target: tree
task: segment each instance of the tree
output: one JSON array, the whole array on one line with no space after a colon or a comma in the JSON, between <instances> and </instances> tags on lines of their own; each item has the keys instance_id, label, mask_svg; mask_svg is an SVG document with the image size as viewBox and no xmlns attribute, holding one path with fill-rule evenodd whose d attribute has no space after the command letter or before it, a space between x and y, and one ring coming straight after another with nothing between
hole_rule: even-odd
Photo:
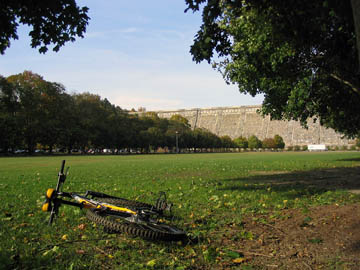
<instances>
[{"instance_id":1,"label":"tree","mask_svg":"<svg viewBox=\"0 0 360 270\"><path fill-rule=\"evenodd\" d=\"M248 138L248 147L251 149L257 149L262 147L262 143L260 139L258 139L258 137L254 135L253 135Z\"/></svg>"},{"instance_id":2,"label":"tree","mask_svg":"<svg viewBox=\"0 0 360 270\"><path fill-rule=\"evenodd\" d=\"M82 37L86 30L86 27L90 18L87 15L88 7L78 7L75 0L54 0L50 1L34 0L30 1L20 0L2 0L0 4L1 15L0 16L0 53L4 54L5 50L10 47L12 39L18 39L17 30L19 23L31 26L32 30L29 34L31 37L31 47L35 48L39 47L39 53L46 53L50 44L54 45L53 50L57 52L66 42L70 41L74 42L76 37Z\"/></svg>"},{"instance_id":3,"label":"tree","mask_svg":"<svg viewBox=\"0 0 360 270\"><path fill-rule=\"evenodd\" d=\"M0 151L6 153L13 150L21 145L22 134L18 124L18 119L16 114L18 107L18 102L14 88L4 77L0 76Z\"/></svg>"},{"instance_id":4,"label":"tree","mask_svg":"<svg viewBox=\"0 0 360 270\"><path fill-rule=\"evenodd\" d=\"M246 138L241 136L239 137L234 139L234 143L235 143L237 147L245 149L248 148L248 142Z\"/></svg>"},{"instance_id":5,"label":"tree","mask_svg":"<svg viewBox=\"0 0 360 270\"><path fill-rule=\"evenodd\" d=\"M279 135L275 135L274 138L265 138L262 142L262 147L265 148L272 148L283 149L285 146L285 144L282 137Z\"/></svg>"},{"instance_id":6,"label":"tree","mask_svg":"<svg viewBox=\"0 0 360 270\"><path fill-rule=\"evenodd\" d=\"M97 149L101 149L105 148L110 145L108 143L111 139L110 134L110 130L114 127L110 127L109 120L111 104L106 100L102 100L100 96L88 93L79 94L73 95L75 101L75 105L74 112L77 116L78 125L75 146L83 150L87 147L93 147Z\"/></svg>"},{"instance_id":7,"label":"tree","mask_svg":"<svg viewBox=\"0 0 360 270\"><path fill-rule=\"evenodd\" d=\"M275 135L274 138L275 143L276 147L276 148L283 149L284 149L285 145L285 144L282 137L279 135Z\"/></svg>"},{"instance_id":8,"label":"tree","mask_svg":"<svg viewBox=\"0 0 360 270\"><path fill-rule=\"evenodd\" d=\"M260 0L245 0L241 1L221 0L208 1L204 0L186 0L189 9L199 10L201 2L206 4L203 10L203 22L196 36L190 51L196 62L206 60L221 72L227 82L237 84L240 92L255 95L263 93L265 97L262 108L262 114L269 114L274 119L300 120L305 127L309 118L318 119L323 126L330 127L351 137L357 136L360 131L360 65L360 42L356 43L356 38L360 39L358 21L359 3L355 1L317 0L300 2L293 0L272 1Z\"/></svg>"},{"instance_id":9,"label":"tree","mask_svg":"<svg viewBox=\"0 0 360 270\"><path fill-rule=\"evenodd\" d=\"M230 136L226 135L225 136L221 136L220 138L222 146L222 147L226 149L233 148L235 145L233 141Z\"/></svg>"},{"instance_id":10,"label":"tree","mask_svg":"<svg viewBox=\"0 0 360 270\"><path fill-rule=\"evenodd\" d=\"M180 115L173 115L168 122L168 124L166 134L168 145L170 147L176 147L176 139L178 143L178 147L181 149L190 147L194 144L194 140L191 134L191 128L188 122L188 120Z\"/></svg>"},{"instance_id":11,"label":"tree","mask_svg":"<svg viewBox=\"0 0 360 270\"><path fill-rule=\"evenodd\" d=\"M218 136L203 128L195 128L194 131L193 131L196 148L217 148L221 147L221 140Z\"/></svg>"},{"instance_id":12,"label":"tree","mask_svg":"<svg viewBox=\"0 0 360 270\"><path fill-rule=\"evenodd\" d=\"M66 109L67 95L65 92L65 87L58 83L46 82L43 87L40 97L39 104L41 112L37 117L39 118L39 126L37 127L39 131L39 135L38 142L49 149L49 153L52 153L54 146L60 142L60 136L63 131L64 127L64 123L68 117L66 115L67 111Z\"/></svg>"},{"instance_id":13,"label":"tree","mask_svg":"<svg viewBox=\"0 0 360 270\"><path fill-rule=\"evenodd\" d=\"M178 114L174 114L176 115L172 115L170 118L170 121L174 121L182 124L186 127L189 128L192 126L189 123L188 119Z\"/></svg>"},{"instance_id":14,"label":"tree","mask_svg":"<svg viewBox=\"0 0 360 270\"><path fill-rule=\"evenodd\" d=\"M128 114L124 113L125 112L119 108L121 107L116 107L116 109L112 117L113 122L111 125L112 130L113 128L114 136L114 146L119 150L127 147L130 143L132 130L131 129L131 119Z\"/></svg>"},{"instance_id":15,"label":"tree","mask_svg":"<svg viewBox=\"0 0 360 270\"><path fill-rule=\"evenodd\" d=\"M23 73L10 76L7 79L14 89L18 104L18 107L16 111L16 116L19 126L24 137L24 141L29 153L33 153L41 135L42 129L40 128L42 125L42 121L47 118L43 115L47 112L43 111L42 97L47 87L47 83L41 76L30 71L24 71Z\"/></svg>"},{"instance_id":16,"label":"tree","mask_svg":"<svg viewBox=\"0 0 360 270\"><path fill-rule=\"evenodd\" d=\"M358 60L359 64L360 62L360 1L356 0L351 0L351 2L353 13L354 22L356 34L357 42Z\"/></svg>"},{"instance_id":17,"label":"tree","mask_svg":"<svg viewBox=\"0 0 360 270\"><path fill-rule=\"evenodd\" d=\"M57 147L63 150L68 149L69 153L73 147L81 136L82 130L80 124L80 115L78 114L76 102L74 96L66 93L64 93L61 98L62 102L61 113L61 121L62 127L58 133L57 138Z\"/></svg>"},{"instance_id":18,"label":"tree","mask_svg":"<svg viewBox=\"0 0 360 270\"><path fill-rule=\"evenodd\" d=\"M144 152L147 153L150 151L150 147L151 143L150 139L151 135L150 135L148 130L141 130L138 135L139 139L137 144L137 148L141 148L141 152L144 153Z\"/></svg>"},{"instance_id":19,"label":"tree","mask_svg":"<svg viewBox=\"0 0 360 270\"><path fill-rule=\"evenodd\" d=\"M265 138L262 142L262 147L268 149L276 148L276 143L274 139L275 138Z\"/></svg>"},{"instance_id":20,"label":"tree","mask_svg":"<svg viewBox=\"0 0 360 270\"><path fill-rule=\"evenodd\" d=\"M148 141L149 139L149 144L155 151L160 147L164 147L166 144L166 138L165 134L160 128L156 127L152 127L147 130L148 137L149 136Z\"/></svg>"}]
</instances>

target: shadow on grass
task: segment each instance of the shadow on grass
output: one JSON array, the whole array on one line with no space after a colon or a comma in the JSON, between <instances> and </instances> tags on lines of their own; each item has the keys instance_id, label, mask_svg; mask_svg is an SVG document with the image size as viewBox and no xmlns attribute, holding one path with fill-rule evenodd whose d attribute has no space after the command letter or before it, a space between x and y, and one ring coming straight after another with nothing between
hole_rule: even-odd
<instances>
[{"instance_id":1,"label":"shadow on grass","mask_svg":"<svg viewBox=\"0 0 360 270\"><path fill-rule=\"evenodd\" d=\"M334 200L326 194L329 191L343 190L359 194L360 196L360 167L342 167L336 168L319 169L307 171L285 172L265 171L261 172L255 171L248 177L228 179L223 183L218 183L217 188L224 191L246 191L265 192L270 190L277 193L281 193L281 197L290 200L302 197L305 201L315 195L320 195L325 202L339 202ZM341 231L345 230L342 235L344 244L342 252L344 252L345 256L349 255L349 261L345 261L351 265L359 265L360 261L360 224L358 218L359 214L358 210L354 211L342 212L340 207L337 213L342 213L343 219L342 224L335 230ZM326 226L319 226L320 229L331 232L331 222ZM302 211L310 211L305 204ZM333 233L328 236L334 237ZM325 209L335 209L333 208L322 208ZM355 202L359 202L356 197ZM312 229L316 232L316 227ZM317 216L319 221L321 217ZM279 227L281 223L275 226ZM353 209L359 209L358 207Z\"/></svg>"},{"instance_id":2,"label":"shadow on grass","mask_svg":"<svg viewBox=\"0 0 360 270\"><path fill-rule=\"evenodd\" d=\"M319 169L307 171L286 172L262 171L254 171L249 177L230 179L225 180L226 184L222 187L219 187L220 190L253 190L264 190L270 187L274 191L279 191L298 190L296 196L302 195L298 192L309 195L322 193L331 190L348 190L348 191L360 194L360 167L342 167L336 168Z\"/></svg>"},{"instance_id":3,"label":"shadow on grass","mask_svg":"<svg viewBox=\"0 0 360 270\"><path fill-rule=\"evenodd\" d=\"M340 161L355 162L359 162L360 160L360 158L351 158L347 159L340 159L336 161Z\"/></svg>"}]
</instances>

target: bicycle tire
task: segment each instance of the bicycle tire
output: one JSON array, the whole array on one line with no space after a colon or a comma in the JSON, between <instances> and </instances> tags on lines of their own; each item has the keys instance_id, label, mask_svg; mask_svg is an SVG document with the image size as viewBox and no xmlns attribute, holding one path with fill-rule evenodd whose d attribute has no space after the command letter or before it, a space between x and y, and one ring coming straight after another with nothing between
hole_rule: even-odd
<instances>
[{"instance_id":1,"label":"bicycle tire","mask_svg":"<svg viewBox=\"0 0 360 270\"><path fill-rule=\"evenodd\" d=\"M133 223L120 218L113 218L105 213L101 212L96 209L87 209L87 213L86 215L88 219L102 226L108 230L115 232L124 233L135 236L138 236L142 238L154 240L177 241L184 239L186 236L185 232L173 226L168 225L160 223L156 224L143 224ZM101 198L101 201L118 206L122 207L126 207L130 209L135 210L139 208L145 209L154 210L154 206L150 204L138 201L134 201L126 199L120 198Z\"/></svg>"},{"instance_id":2,"label":"bicycle tire","mask_svg":"<svg viewBox=\"0 0 360 270\"><path fill-rule=\"evenodd\" d=\"M96 223L111 231L121 233L125 233L133 236L137 236L146 239L152 240L175 241L183 240L186 236L185 232L173 226L165 224L141 224L129 222L124 220L120 218L116 219L109 218L110 216L106 214L100 212L95 209L88 209L86 214L88 219Z\"/></svg>"}]
</instances>

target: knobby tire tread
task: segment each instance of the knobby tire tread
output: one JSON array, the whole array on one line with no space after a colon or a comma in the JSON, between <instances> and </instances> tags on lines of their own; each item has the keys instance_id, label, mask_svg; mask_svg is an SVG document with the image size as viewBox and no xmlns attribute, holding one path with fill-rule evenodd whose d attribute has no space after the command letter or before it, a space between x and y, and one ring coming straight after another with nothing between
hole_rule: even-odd
<instances>
[{"instance_id":1,"label":"knobby tire tread","mask_svg":"<svg viewBox=\"0 0 360 270\"><path fill-rule=\"evenodd\" d=\"M153 240L176 241L181 240L185 238L185 232L177 233L155 231L149 228L147 228L138 224L124 221L117 221L110 219L106 218L106 216L93 209L87 209L86 215L88 219L98 224L111 231L132 235L147 239ZM119 198L102 198L101 201L119 206L131 208L146 208L151 209L155 207L146 203Z\"/></svg>"}]
</instances>

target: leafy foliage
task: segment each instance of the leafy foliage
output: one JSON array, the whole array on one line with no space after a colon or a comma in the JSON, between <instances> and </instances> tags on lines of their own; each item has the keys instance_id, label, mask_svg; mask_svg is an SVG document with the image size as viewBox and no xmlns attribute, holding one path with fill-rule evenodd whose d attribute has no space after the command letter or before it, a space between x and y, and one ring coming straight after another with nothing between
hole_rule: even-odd
<instances>
[{"instance_id":1,"label":"leafy foliage","mask_svg":"<svg viewBox=\"0 0 360 270\"><path fill-rule=\"evenodd\" d=\"M130 114L97 95L86 93L74 94L70 95L66 93L65 87L58 83L48 82L39 75L29 71L4 78L0 76L0 126L4 132L0 139L0 152L13 152L18 149L27 148L30 155L34 152L36 147L47 149L51 153L52 149L57 148L69 153L73 150L89 151L93 153L108 149L115 154L115 150L143 152L155 151L160 147L174 150L177 140L179 149L195 149L229 148L234 147L232 139L228 136L221 138L204 129L198 129L192 130L187 119L179 115L175 115L168 119L160 119L156 113L143 111L136 114Z\"/></svg>"},{"instance_id":2,"label":"leafy foliage","mask_svg":"<svg viewBox=\"0 0 360 270\"><path fill-rule=\"evenodd\" d=\"M221 143L224 148L234 148L235 146L235 144L231 138L232 137L225 135L227 136L222 136L220 137Z\"/></svg>"},{"instance_id":3,"label":"leafy foliage","mask_svg":"<svg viewBox=\"0 0 360 270\"><path fill-rule=\"evenodd\" d=\"M274 138L275 143L276 147L276 148L283 149L284 149L285 145L285 144L282 137L279 135L275 135Z\"/></svg>"},{"instance_id":4,"label":"leafy foliage","mask_svg":"<svg viewBox=\"0 0 360 270\"><path fill-rule=\"evenodd\" d=\"M31 37L31 47L35 48L39 47L39 53L46 53L50 44L54 45L53 50L57 51L68 41L75 41L75 37L82 37L86 29L89 19L87 15L88 7L78 7L75 0L63 0L43 1L39 0L25 1L2 0L0 6L1 11L0 38L0 53L4 54L6 48L10 47L12 39L18 39L17 30L19 23L33 27L29 34Z\"/></svg>"},{"instance_id":5,"label":"leafy foliage","mask_svg":"<svg viewBox=\"0 0 360 270\"><path fill-rule=\"evenodd\" d=\"M171 122L172 121L177 122L182 124L186 127L190 128L190 125L188 119L187 119L184 117L178 114L176 114L170 117Z\"/></svg>"},{"instance_id":6,"label":"leafy foliage","mask_svg":"<svg viewBox=\"0 0 360 270\"><path fill-rule=\"evenodd\" d=\"M35 148L37 142L44 141L52 145L54 145L56 136L54 133L61 123L58 112L61 110L61 104L56 97L61 95L63 90L59 85L48 83L41 76L27 71L21 74L11 76L6 80L11 84L13 93L12 93L16 98L16 106L17 108L14 113L19 130L21 129L24 138L24 142L27 146L30 153L34 152Z\"/></svg>"},{"instance_id":7,"label":"leafy foliage","mask_svg":"<svg viewBox=\"0 0 360 270\"><path fill-rule=\"evenodd\" d=\"M248 148L248 142L246 138L241 136L239 137L234 139L234 143L238 146L236 147L243 148Z\"/></svg>"},{"instance_id":8,"label":"leafy foliage","mask_svg":"<svg viewBox=\"0 0 360 270\"><path fill-rule=\"evenodd\" d=\"M20 143L21 139L21 135L19 131L19 123L15 113L17 109L16 95L11 85L4 77L0 76L0 128L1 132L0 141L0 149L6 149L13 148Z\"/></svg>"},{"instance_id":9,"label":"leafy foliage","mask_svg":"<svg viewBox=\"0 0 360 270\"><path fill-rule=\"evenodd\" d=\"M360 147L360 139L358 137L356 140L356 146L359 147Z\"/></svg>"},{"instance_id":10,"label":"leafy foliage","mask_svg":"<svg viewBox=\"0 0 360 270\"><path fill-rule=\"evenodd\" d=\"M265 138L262 142L263 149L264 148L269 148L284 149L285 145L285 144L282 137L279 135L275 135L274 138Z\"/></svg>"},{"instance_id":11,"label":"leafy foliage","mask_svg":"<svg viewBox=\"0 0 360 270\"><path fill-rule=\"evenodd\" d=\"M324 125L350 136L357 136L360 125L359 109L360 95L359 62L357 55L356 39L351 1L319 0L309 2L287 1L263 1L247 0L241 1L219 0L215 1L197 0L186 0L189 9L196 11L200 10L200 5L205 4L203 11L203 22L191 48L194 61L214 61L213 66L221 72L227 82L237 84L240 92L255 95L264 94L262 113L271 115L272 119L289 119L299 120L305 125L309 118L317 119Z\"/></svg>"},{"instance_id":12,"label":"leafy foliage","mask_svg":"<svg viewBox=\"0 0 360 270\"><path fill-rule=\"evenodd\" d=\"M262 143L260 139L258 139L258 137L254 135L253 135L248 138L248 147L251 149L255 149L260 148L262 147Z\"/></svg>"},{"instance_id":13,"label":"leafy foliage","mask_svg":"<svg viewBox=\"0 0 360 270\"><path fill-rule=\"evenodd\" d=\"M264 138L266 139L262 140L262 147L265 148L271 149L272 148L277 148L276 145L275 140L272 138Z\"/></svg>"}]
</instances>

